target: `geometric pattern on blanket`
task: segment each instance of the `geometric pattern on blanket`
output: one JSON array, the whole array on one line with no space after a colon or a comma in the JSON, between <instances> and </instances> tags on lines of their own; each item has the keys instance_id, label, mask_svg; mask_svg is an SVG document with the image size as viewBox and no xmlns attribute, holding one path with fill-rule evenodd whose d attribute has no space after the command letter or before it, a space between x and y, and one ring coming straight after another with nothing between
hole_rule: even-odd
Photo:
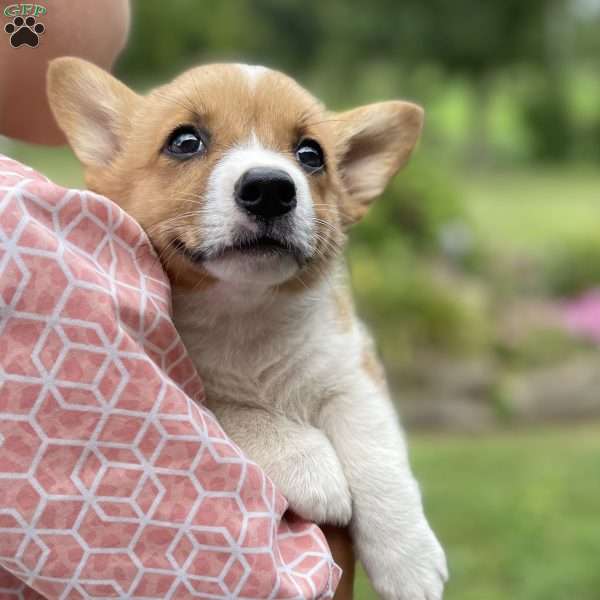
<instances>
[{"instance_id":1,"label":"geometric pattern on blanket","mask_svg":"<svg viewBox=\"0 0 600 600\"><path fill-rule=\"evenodd\" d=\"M208 410L201 406L202 387L170 318L170 287L145 234L133 220L111 201L90 192L63 189L28 168L0 155L0 599L151 598L331 598L341 575L317 526L285 514L286 502L262 471L229 440Z\"/></svg>"}]
</instances>

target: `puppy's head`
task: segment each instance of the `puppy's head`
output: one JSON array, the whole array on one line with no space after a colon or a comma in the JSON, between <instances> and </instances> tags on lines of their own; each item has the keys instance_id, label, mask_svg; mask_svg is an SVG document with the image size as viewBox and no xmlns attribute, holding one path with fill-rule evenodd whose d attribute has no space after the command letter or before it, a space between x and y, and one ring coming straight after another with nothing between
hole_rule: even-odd
<instances>
[{"instance_id":1,"label":"puppy's head","mask_svg":"<svg viewBox=\"0 0 600 600\"><path fill-rule=\"evenodd\" d=\"M375 104L342 113L331 113L289 77L265 68L231 64L217 64L192 69L168 84L140 97L103 70L79 59L63 58L52 61L48 78L49 101L57 121L84 166L89 187L121 204L147 230L174 284L189 287L211 285L218 281L243 282L263 287L294 286L297 280L303 287L316 280L339 251L346 227L360 219L397 170L407 161L422 127L422 109L412 104L398 101Z\"/></svg>"}]
</instances>

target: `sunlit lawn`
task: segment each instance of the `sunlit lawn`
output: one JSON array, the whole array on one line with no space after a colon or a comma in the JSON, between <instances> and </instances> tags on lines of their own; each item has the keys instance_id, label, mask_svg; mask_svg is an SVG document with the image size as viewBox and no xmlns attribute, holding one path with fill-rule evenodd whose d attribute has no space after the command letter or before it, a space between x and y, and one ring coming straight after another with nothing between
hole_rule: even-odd
<instances>
[{"instance_id":1,"label":"sunlit lawn","mask_svg":"<svg viewBox=\"0 0 600 600\"><path fill-rule=\"evenodd\" d=\"M566 167L530 167L526 170L513 170L495 173L470 174L460 179L459 183L465 194L466 207L480 236L499 249L508 245L518 250L537 251L556 245L585 240L600 240L600 168Z\"/></svg>"},{"instance_id":2,"label":"sunlit lawn","mask_svg":"<svg viewBox=\"0 0 600 600\"><path fill-rule=\"evenodd\" d=\"M4 141L0 136L0 152L20 161L41 172L55 182L65 186L78 187L83 187L83 173L79 163L69 148L65 147L44 147Z\"/></svg>"},{"instance_id":3,"label":"sunlit lawn","mask_svg":"<svg viewBox=\"0 0 600 600\"><path fill-rule=\"evenodd\" d=\"M413 436L411 441L414 468L422 484L428 514L448 553L451 575L445 598L450 600L597 600L600 596L600 427L580 429L571 428L557 431L526 431L481 437ZM357 582L357 600L377 598L362 573Z\"/></svg>"}]
</instances>

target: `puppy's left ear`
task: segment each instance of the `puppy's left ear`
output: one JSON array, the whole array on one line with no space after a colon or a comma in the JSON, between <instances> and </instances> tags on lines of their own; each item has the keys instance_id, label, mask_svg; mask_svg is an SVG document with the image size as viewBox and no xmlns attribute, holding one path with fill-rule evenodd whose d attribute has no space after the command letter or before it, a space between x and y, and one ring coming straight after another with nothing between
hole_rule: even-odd
<instances>
[{"instance_id":1,"label":"puppy's left ear","mask_svg":"<svg viewBox=\"0 0 600 600\"><path fill-rule=\"evenodd\" d=\"M407 161L418 140L424 121L424 110L413 103L399 101L390 101L365 106L336 115L334 125L336 129L337 155L340 170L346 193L342 208L345 225L351 225L362 218L375 198L381 194L392 177Z\"/></svg>"}]
</instances>

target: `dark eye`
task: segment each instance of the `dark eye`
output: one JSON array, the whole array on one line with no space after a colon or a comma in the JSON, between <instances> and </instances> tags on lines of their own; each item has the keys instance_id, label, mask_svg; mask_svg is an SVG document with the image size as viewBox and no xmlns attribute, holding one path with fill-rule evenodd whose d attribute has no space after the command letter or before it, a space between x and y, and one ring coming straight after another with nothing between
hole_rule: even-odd
<instances>
[{"instance_id":1,"label":"dark eye","mask_svg":"<svg viewBox=\"0 0 600 600\"><path fill-rule=\"evenodd\" d=\"M325 163L323 151L320 145L314 139L303 139L298 145L296 152L296 158L308 173L315 173L323 169Z\"/></svg>"},{"instance_id":2,"label":"dark eye","mask_svg":"<svg viewBox=\"0 0 600 600\"><path fill-rule=\"evenodd\" d=\"M165 148L166 153L177 158L188 158L194 155L202 153L207 149L199 133L192 127L182 127L175 130L168 138Z\"/></svg>"}]
</instances>

